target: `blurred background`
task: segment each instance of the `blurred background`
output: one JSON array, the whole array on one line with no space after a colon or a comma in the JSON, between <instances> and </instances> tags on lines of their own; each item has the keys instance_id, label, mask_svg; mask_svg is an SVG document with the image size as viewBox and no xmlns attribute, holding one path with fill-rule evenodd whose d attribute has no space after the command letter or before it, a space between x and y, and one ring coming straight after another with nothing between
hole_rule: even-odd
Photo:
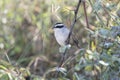
<instances>
[{"instance_id":1,"label":"blurred background","mask_svg":"<svg viewBox=\"0 0 120 80\"><path fill-rule=\"evenodd\" d=\"M54 73L55 75L53 68L57 66L58 66L59 63L61 58L61 54L59 52L59 47L60 47L57 43L54 37L52 29L51 29L56 22L63 22L69 29L74 17L74 11L78 2L78 0L26 0L1 0L0 3L0 79L3 80L14 80L14 79L21 80L30 80L29 77L31 77L31 80L67 80L118 80L120 79L120 57L118 57L120 46L120 45L113 40L113 43L111 39L111 38L114 39L120 40L117 35L119 34L120 28L120 1L118 0L86 0L86 8L90 29L86 28L86 23L83 5L83 3L81 3L80 8L78 12L78 19L73 30L73 31L78 38L81 48L85 49L85 51L78 53L84 53L84 57L78 54L74 61L70 61L63 67L68 70L67 74L66 72L67 78L66 76L57 78L59 79L54 79ZM77 49L77 48L73 46L68 52L70 54L67 54L68 58L70 58L72 54L74 54ZM116 52L117 57L115 61L108 59L109 58L113 57L114 52L115 54ZM115 74L115 79L114 77L111 79L110 76L111 75L115 73L118 69L118 74ZM105 37L105 39L102 38L102 39L97 36L98 32L103 37ZM84 66L79 65L81 60L82 61L83 61ZM115 70L111 70L111 68L106 65L112 65L112 67ZM97 63L95 63L102 59L103 62ZM96 54L94 55L90 55L90 56L86 54L85 53L92 54ZM109 37L110 37L110 40L104 40ZM101 57L96 59L96 55ZM111 73L107 74L110 69ZM113 26L117 26L114 30ZM117 32L118 32L118 33L114 34L112 33ZM92 56L92 59L88 57ZM106 41L108 43L103 43ZM103 53L105 55L100 55ZM91 61L92 62L87 62L87 61ZM19 78L17 76L20 75ZM70 73L69 71L71 68Z\"/></svg>"}]
</instances>

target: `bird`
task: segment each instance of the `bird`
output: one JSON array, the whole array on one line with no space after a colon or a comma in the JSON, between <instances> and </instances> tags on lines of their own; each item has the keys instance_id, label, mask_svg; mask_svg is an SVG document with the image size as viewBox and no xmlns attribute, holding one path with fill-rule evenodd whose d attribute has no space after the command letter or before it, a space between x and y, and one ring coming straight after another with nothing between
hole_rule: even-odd
<instances>
[{"instance_id":1,"label":"bird","mask_svg":"<svg viewBox=\"0 0 120 80\"><path fill-rule=\"evenodd\" d=\"M53 29L55 38L57 42L60 46L64 46L68 45L67 41L70 31L67 27L67 26L60 22L59 22L55 24L54 23ZM74 44L79 48L80 48L78 39L77 39L73 33L72 33L70 37L70 44Z\"/></svg>"}]
</instances>

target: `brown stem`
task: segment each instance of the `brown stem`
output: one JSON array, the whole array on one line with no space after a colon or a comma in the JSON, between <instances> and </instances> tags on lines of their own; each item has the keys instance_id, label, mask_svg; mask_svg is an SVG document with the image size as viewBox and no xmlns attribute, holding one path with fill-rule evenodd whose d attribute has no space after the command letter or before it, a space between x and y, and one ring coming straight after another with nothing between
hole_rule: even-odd
<instances>
[{"instance_id":1,"label":"brown stem","mask_svg":"<svg viewBox=\"0 0 120 80\"><path fill-rule=\"evenodd\" d=\"M70 37L72 33L72 31L77 20L77 16L79 8L81 1L82 0L79 0L78 4L77 5L76 9L74 13L75 13L73 22L72 23L70 29L70 31L67 41L68 45L70 41Z\"/></svg>"},{"instance_id":2,"label":"brown stem","mask_svg":"<svg viewBox=\"0 0 120 80\"><path fill-rule=\"evenodd\" d=\"M86 11L86 6L85 1L83 1L83 6L85 15L87 27L88 29L89 27L88 19Z\"/></svg>"}]
</instances>

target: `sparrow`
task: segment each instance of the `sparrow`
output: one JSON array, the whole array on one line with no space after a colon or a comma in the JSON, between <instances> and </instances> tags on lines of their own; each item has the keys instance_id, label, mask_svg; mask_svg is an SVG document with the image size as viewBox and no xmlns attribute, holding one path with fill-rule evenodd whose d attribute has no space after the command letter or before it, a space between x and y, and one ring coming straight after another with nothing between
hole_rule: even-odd
<instances>
[{"instance_id":1,"label":"sparrow","mask_svg":"<svg viewBox=\"0 0 120 80\"><path fill-rule=\"evenodd\" d=\"M67 41L70 31L67 27L65 27L67 26L62 23L57 23L53 26L54 34L55 38L57 42L60 46L63 46L68 45ZM77 39L73 33L72 33L70 37L70 44L74 44L79 48L80 48L79 43Z\"/></svg>"}]
</instances>

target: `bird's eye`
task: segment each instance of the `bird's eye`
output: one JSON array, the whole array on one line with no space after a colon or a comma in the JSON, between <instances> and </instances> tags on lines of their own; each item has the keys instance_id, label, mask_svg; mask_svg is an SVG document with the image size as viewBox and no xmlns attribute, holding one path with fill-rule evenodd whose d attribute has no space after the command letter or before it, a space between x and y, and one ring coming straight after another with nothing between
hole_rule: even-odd
<instances>
[{"instance_id":1,"label":"bird's eye","mask_svg":"<svg viewBox=\"0 0 120 80\"><path fill-rule=\"evenodd\" d=\"M55 26L55 28L61 28L65 26L62 25L59 25Z\"/></svg>"}]
</instances>

